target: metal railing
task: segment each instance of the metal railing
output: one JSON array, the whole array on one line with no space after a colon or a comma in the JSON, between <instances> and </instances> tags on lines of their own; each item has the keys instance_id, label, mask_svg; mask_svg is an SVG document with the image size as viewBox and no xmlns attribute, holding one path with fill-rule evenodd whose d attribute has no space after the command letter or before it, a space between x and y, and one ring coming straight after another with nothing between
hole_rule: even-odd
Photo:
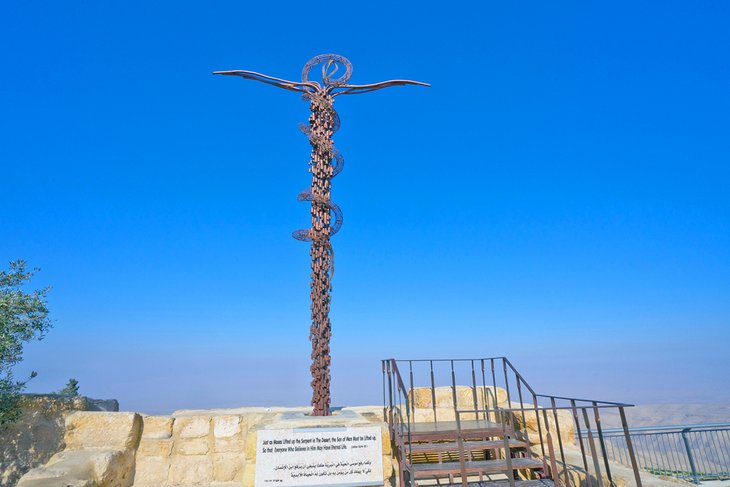
<instances>
[{"instance_id":1,"label":"metal railing","mask_svg":"<svg viewBox=\"0 0 730 487\"><path fill-rule=\"evenodd\" d=\"M599 487L615 485L605 435L601 425L601 415L607 408L617 411L621 421L626 463L633 471L635 485L642 487L639 465L635 457L624 410L630 404L537 394L505 356L479 359L382 360L384 409L384 419L390 425L391 435L395 442L402 477L407 458L412 458L411 435L416 423L427 421L437 424L443 420L444 408L452 408L462 438L460 419L468 413L472 419L491 421L502 425L536 449L535 454L544 463L544 473L557 485ZM579 453L571 459L565 454L569 446L578 447ZM561 428L571 428L575 434L568 441L561 432ZM444 388L450 389L450 398L446 399L437 393ZM508 425L505 421L505 412L510 418ZM511 456L508 447L505 456Z\"/></svg>"},{"instance_id":2,"label":"metal railing","mask_svg":"<svg viewBox=\"0 0 730 487\"><path fill-rule=\"evenodd\" d=\"M629 432L637 460L640 468L655 475L672 477L698 483L709 480L721 480L730 479L730 423L658 426L630 428ZM608 455L611 460L624 464L628 463L627 448L624 436L620 429L604 429L603 433L607 446Z\"/></svg>"}]
</instances>

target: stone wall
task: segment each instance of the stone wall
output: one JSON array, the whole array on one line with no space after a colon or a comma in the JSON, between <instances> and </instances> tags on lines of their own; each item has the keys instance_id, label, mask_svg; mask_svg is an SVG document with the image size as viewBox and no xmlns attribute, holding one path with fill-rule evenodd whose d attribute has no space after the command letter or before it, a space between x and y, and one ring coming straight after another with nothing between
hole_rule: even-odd
<instances>
[{"instance_id":1,"label":"stone wall","mask_svg":"<svg viewBox=\"0 0 730 487\"><path fill-rule=\"evenodd\" d=\"M345 408L328 418L313 418L305 415L311 408L254 408L178 411L169 416L139 415L132 413L116 413L98 417L85 413L78 413L67 418L66 450L52 457L44 468L36 469L25 477L17 487L53 487L61 478L69 484L86 479L89 483L83 487L164 487L220 485L253 487L256 468L256 444L258 432L265 429L290 429L310 426L316 420L316 426L349 427L380 425L383 439L383 487L395 486L397 465L393 456L388 428L382 420L382 407L363 407ZM454 391L449 387L439 387L433 392L427 388L413 390L415 422L432 422L435 415L439 421L454 421ZM476 391L478 408L495 402L501 407L509 407L506 390L488 387ZM459 409L471 409L474 403L474 392L470 387L457 386L456 401ZM561 437L567 445L573 442L574 433L571 416L559 417ZM517 414L514 419L520 429L527 432L531 443L538 443L536 422L527 414L524 428ZM113 445L109 435L109 431L116 431L117 441ZM472 419L466 414L463 419Z\"/></svg>"},{"instance_id":2,"label":"stone wall","mask_svg":"<svg viewBox=\"0 0 730 487\"><path fill-rule=\"evenodd\" d=\"M264 429L287 429L301 427L313 420L305 415L310 408L242 408L233 410L203 411L179 411L170 416L144 416L142 438L137 453L134 485L141 487L161 487L187 485L207 485L213 483L230 483L247 487L253 487L255 476L257 431ZM357 427L376 424L381 426L383 439L384 485L389 484L394 474L390 439L386 425L381 420L382 408L346 408L342 411L355 414L338 414L325 418L316 418L317 425Z\"/></svg>"},{"instance_id":3,"label":"stone wall","mask_svg":"<svg viewBox=\"0 0 730 487\"><path fill-rule=\"evenodd\" d=\"M16 487L200 487L214 485L218 487L253 487L255 478L257 433L267 429L286 429L316 426L337 427L380 426L383 440L383 487L397 487L396 478L397 465L394 460L388 429L383 421L381 407L348 407L327 418L305 416L310 408L247 408L220 410L178 411L169 416L144 416L134 413L76 412L66 417L64 442L66 449L52 456L44 466L33 469L22 478ZM561 479L568 474L577 486L596 485L596 479L582 469L580 454L569 442L565 442L567 469L557 464ZM423 410L424 420L431 420L426 413L447 415L450 400L444 392L437 395L436 413L428 399L422 395L417 410ZM632 471L619 465L611 465L615 487L630 487L635 485ZM643 473L644 486L671 487L670 483ZM532 429L528 419L527 430ZM561 427L561 436L566 434Z\"/></svg>"},{"instance_id":4,"label":"stone wall","mask_svg":"<svg viewBox=\"0 0 730 487\"><path fill-rule=\"evenodd\" d=\"M32 468L45 464L54 454L64 449L65 418L74 411L118 411L119 407L117 400L97 400L81 396L75 397L67 397L55 395L24 394L21 399L22 415L17 422L0 429L0 487L13 487L20 477Z\"/></svg>"},{"instance_id":5,"label":"stone wall","mask_svg":"<svg viewBox=\"0 0 730 487\"><path fill-rule=\"evenodd\" d=\"M311 408L245 408L224 410L178 411L169 416L142 416L135 413L97 413L79 412L66 417L65 450L52 456L44 466L33 469L20 480L17 487L55 487L68 485L76 487L117 487L234 486L253 487L255 478L257 432L263 429L288 429L314 425L336 427L380 426L383 440L383 487L395 485L395 471L388 428L382 420L382 409L378 407L344 408L327 418L306 416Z\"/></svg>"}]
</instances>

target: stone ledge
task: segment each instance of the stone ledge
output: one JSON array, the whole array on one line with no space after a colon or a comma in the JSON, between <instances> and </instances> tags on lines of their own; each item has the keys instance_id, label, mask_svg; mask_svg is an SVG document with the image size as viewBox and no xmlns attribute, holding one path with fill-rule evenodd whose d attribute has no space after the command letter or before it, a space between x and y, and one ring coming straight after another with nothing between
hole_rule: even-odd
<instances>
[{"instance_id":1,"label":"stone ledge","mask_svg":"<svg viewBox=\"0 0 730 487\"><path fill-rule=\"evenodd\" d=\"M86 487L98 486L123 487L131 485L134 471L134 450L124 450L87 449L87 450L64 451L53 456L46 465L32 470L22 477L16 487L56 487L63 486Z\"/></svg>"},{"instance_id":2,"label":"stone ledge","mask_svg":"<svg viewBox=\"0 0 730 487\"><path fill-rule=\"evenodd\" d=\"M68 450L91 448L124 449L137 449L140 440L142 429L142 418L138 413L100 412L76 412L66 417L66 426L65 443Z\"/></svg>"},{"instance_id":3,"label":"stone ledge","mask_svg":"<svg viewBox=\"0 0 730 487\"><path fill-rule=\"evenodd\" d=\"M147 415L143 417L143 422L142 439L168 439L172 437L173 424L174 418L167 416L155 416Z\"/></svg>"}]
</instances>

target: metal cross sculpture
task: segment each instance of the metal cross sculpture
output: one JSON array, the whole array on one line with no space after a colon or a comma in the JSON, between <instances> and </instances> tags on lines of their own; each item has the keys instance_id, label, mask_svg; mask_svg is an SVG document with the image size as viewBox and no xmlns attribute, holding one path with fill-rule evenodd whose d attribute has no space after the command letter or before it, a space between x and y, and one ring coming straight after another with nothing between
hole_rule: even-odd
<instances>
[{"instance_id":1,"label":"metal cross sculpture","mask_svg":"<svg viewBox=\"0 0 730 487\"><path fill-rule=\"evenodd\" d=\"M289 90L301 92L304 100L309 102L311 111L308 125L301 124L300 129L308 138L312 148L308 170L312 173L312 185L298 195L297 200L311 202L311 228L293 231L293 238L310 243L311 269L311 319L310 338L312 345L311 368L313 396L312 400L313 414L319 416L330 415L330 349L331 325L329 317L334 261L330 237L338 232L343 222L341 209L330 198L332 179L342 171L345 160L333 144L332 136L339 128L341 122L333 106L335 96L365 93L392 86L407 85L431 86L421 82L405 80L393 80L363 85L352 85L347 83L352 73L352 65L348 59L334 54L324 54L312 58L303 68L301 81L290 81L244 70L218 71L213 74L239 76L243 78L258 81ZM310 80L310 70L321 64L321 82ZM341 67L345 72L338 77L333 77Z\"/></svg>"}]
</instances>

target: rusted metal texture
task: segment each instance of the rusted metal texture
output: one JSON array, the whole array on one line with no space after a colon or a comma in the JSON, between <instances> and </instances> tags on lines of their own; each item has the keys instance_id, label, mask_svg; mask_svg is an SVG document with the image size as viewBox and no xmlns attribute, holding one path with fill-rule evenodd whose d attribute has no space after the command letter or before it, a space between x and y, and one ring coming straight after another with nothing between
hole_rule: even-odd
<instances>
[{"instance_id":1,"label":"rusted metal texture","mask_svg":"<svg viewBox=\"0 0 730 487\"><path fill-rule=\"evenodd\" d=\"M311 186L297 196L298 201L310 202L311 228L294 231L292 235L297 240L310 242L311 270L311 316L310 339L312 344L311 363L313 415L330 415L330 350L331 324L329 316L334 265L334 256L330 238L338 232L343 222L342 211L331 199L331 180L343 170L344 158L334 146L332 136L339 128L340 122L339 117L333 106L335 97L340 95L365 93L392 86L407 85L430 86L425 83L407 80L393 80L364 85L347 84L352 74L352 65L348 59L334 54L323 54L313 58L303 67L301 82L290 81L244 70L218 71L213 74L238 76L294 91L301 92L303 99L309 103L311 112L308 125L302 124L300 128L308 138L312 148L309 165L312 181ZM321 66L321 82L310 78L313 67ZM338 71L343 73L336 77Z\"/></svg>"}]
</instances>

